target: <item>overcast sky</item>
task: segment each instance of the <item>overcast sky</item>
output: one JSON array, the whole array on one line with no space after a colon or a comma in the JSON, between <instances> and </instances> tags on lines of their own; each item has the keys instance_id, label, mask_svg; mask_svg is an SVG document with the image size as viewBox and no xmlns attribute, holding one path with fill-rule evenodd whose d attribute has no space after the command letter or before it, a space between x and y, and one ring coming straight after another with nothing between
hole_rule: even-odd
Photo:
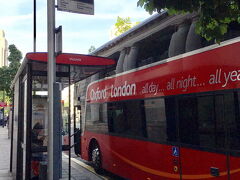
<instances>
[{"instance_id":1,"label":"overcast sky","mask_svg":"<svg viewBox=\"0 0 240 180\"><path fill-rule=\"evenodd\" d=\"M95 0L95 16L56 11L56 26L63 25L63 52L75 53L79 53L83 54L88 53L89 46L93 45L97 48L110 40L109 38L110 30L116 21L117 16L124 17L131 17L131 22L142 21L150 15L143 9L137 6L137 0ZM15 44L20 51L25 55L25 53L33 51L33 0L0 0L0 29L3 29L9 44ZM37 51L41 52L43 51L47 51L47 0L36 0L37 4Z\"/></svg>"}]
</instances>

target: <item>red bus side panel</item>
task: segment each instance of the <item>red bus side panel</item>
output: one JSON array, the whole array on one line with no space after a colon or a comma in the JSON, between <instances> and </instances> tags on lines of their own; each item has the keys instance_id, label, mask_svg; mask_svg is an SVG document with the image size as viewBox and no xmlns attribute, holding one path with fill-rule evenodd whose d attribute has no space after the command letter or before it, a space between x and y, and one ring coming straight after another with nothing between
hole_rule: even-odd
<instances>
[{"instance_id":1,"label":"red bus side panel","mask_svg":"<svg viewBox=\"0 0 240 180\"><path fill-rule=\"evenodd\" d=\"M81 156L86 160L88 160L88 146L91 139L97 139L102 154L103 168L121 176L133 180L144 180L148 179L153 180L167 180L180 179L180 172L183 180L198 180L203 179L220 180L224 180L228 179L228 173L230 173L231 180L236 180L240 178L240 157L235 157L231 156L229 159L230 171L228 172L228 160L226 154L208 152L200 150L196 150L188 148L180 148L179 157L175 157L173 150L175 146L159 144L150 142L118 137L92 133L90 132L85 132L83 139L85 139L84 147L83 148L84 156ZM211 168L217 168L219 171L219 175L215 176L211 174Z\"/></svg>"},{"instance_id":2,"label":"red bus side panel","mask_svg":"<svg viewBox=\"0 0 240 180\"><path fill-rule=\"evenodd\" d=\"M228 179L227 168L227 156L224 154L222 154L207 152L185 148L181 148L180 154L181 154L182 177L183 180L190 180L211 179L224 180ZM219 171L219 176L214 176L210 174L211 170L211 168L217 168Z\"/></svg>"},{"instance_id":3,"label":"red bus side panel","mask_svg":"<svg viewBox=\"0 0 240 180\"><path fill-rule=\"evenodd\" d=\"M240 42L232 44L182 58L140 70L121 75L114 78L107 79L90 85L87 91L87 101L91 103L107 102L114 101L133 99L155 97L182 94L229 89L239 88L240 80L239 57L238 52L240 52Z\"/></svg>"},{"instance_id":4,"label":"red bus side panel","mask_svg":"<svg viewBox=\"0 0 240 180\"><path fill-rule=\"evenodd\" d=\"M176 179L180 179L180 173L179 158L172 155L172 146L168 145L163 145L149 142L117 137L116 136L112 136L97 134L89 132L85 132L83 139L97 139L99 144L103 159L103 168L108 170L123 177L129 178L132 180L146 180L148 177L152 180L157 180L161 179L166 180ZM86 147L90 143L85 141L83 149L85 156L82 157L87 160L88 160L86 155L88 154L88 147Z\"/></svg>"},{"instance_id":5,"label":"red bus side panel","mask_svg":"<svg viewBox=\"0 0 240 180\"><path fill-rule=\"evenodd\" d=\"M230 179L232 180L236 180L240 179L240 152L238 152L238 157L231 156L229 159L230 173Z\"/></svg>"}]
</instances>

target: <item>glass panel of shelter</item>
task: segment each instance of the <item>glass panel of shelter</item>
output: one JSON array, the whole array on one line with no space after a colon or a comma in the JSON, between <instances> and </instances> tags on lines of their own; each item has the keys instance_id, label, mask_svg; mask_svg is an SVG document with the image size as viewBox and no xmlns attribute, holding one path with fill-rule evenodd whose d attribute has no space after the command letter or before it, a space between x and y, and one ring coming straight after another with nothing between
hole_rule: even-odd
<instances>
[{"instance_id":1,"label":"glass panel of shelter","mask_svg":"<svg viewBox=\"0 0 240 180\"><path fill-rule=\"evenodd\" d=\"M21 104L20 108L19 125L18 123L19 129L20 138L19 136L20 143L20 147L18 156L19 156L17 169L21 177L26 178L26 165L27 145L27 133L26 129L27 125L27 75L26 75L22 77L20 83L20 104Z\"/></svg>"},{"instance_id":2,"label":"glass panel of shelter","mask_svg":"<svg viewBox=\"0 0 240 180\"><path fill-rule=\"evenodd\" d=\"M45 171L46 176L47 147L48 143L48 90L47 77L44 72L44 70L42 74L39 70L38 73L40 75L32 77L32 117L31 128L32 126L31 133L31 178L38 177L41 170ZM69 134L68 133L69 111L69 102L67 98L69 97L69 91L65 89L69 86L69 77L57 77L55 80L61 84L60 86L62 91L61 96L66 99L61 101L61 117L60 121L62 129L62 145L69 145L68 138ZM62 174L62 176L68 176L68 174ZM64 173L68 172L67 168L64 172ZM37 63L39 64L43 65L45 64ZM66 165L61 167L67 167Z\"/></svg>"},{"instance_id":3,"label":"glass panel of shelter","mask_svg":"<svg viewBox=\"0 0 240 180\"><path fill-rule=\"evenodd\" d=\"M31 178L39 176L40 161L41 162L46 162L47 158L47 142L48 138L47 137L48 115L48 108L47 95L48 95L47 91L46 76L35 76L33 77L32 88L32 120L31 141L31 146L32 150L31 159Z\"/></svg>"}]
</instances>

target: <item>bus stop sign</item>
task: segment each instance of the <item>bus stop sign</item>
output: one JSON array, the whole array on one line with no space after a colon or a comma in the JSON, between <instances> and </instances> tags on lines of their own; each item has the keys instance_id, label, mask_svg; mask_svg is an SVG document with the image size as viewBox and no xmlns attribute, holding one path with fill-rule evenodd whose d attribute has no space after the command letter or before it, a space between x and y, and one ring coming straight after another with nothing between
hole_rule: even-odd
<instances>
[{"instance_id":1,"label":"bus stop sign","mask_svg":"<svg viewBox=\"0 0 240 180\"><path fill-rule=\"evenodd\" d=\"M61 11L74 12L72 13L86 14L93 15L94 13L94 0L57 0L57 9Z\"/></svg>"}]
</instances>

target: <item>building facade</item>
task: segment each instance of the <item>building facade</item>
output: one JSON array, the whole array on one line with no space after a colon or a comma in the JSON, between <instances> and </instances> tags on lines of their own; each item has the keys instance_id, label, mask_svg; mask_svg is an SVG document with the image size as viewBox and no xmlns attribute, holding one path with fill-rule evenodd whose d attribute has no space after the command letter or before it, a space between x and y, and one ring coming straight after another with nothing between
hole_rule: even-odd
<instances>
[{"instance_id":1,"label":"building facade","mask_svg":"<svg viewBox=\"0 0 240 180\"><path fill-rule=\"evenodd\" d=\"M0 30L0 67L4 66L8 66L8 62L7 58L8 54L8 43L5 37L5 32L2 30Z\"/></svg>"}]
</instances>

